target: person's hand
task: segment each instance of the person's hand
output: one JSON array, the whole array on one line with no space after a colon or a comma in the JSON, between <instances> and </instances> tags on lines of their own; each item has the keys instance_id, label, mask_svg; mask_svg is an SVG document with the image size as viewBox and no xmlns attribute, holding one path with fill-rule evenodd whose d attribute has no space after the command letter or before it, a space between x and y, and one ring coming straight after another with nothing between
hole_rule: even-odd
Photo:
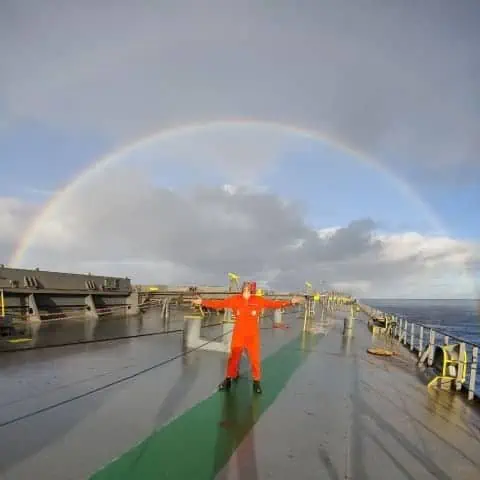
<instances>
[{"instance_id":1,"label":"person's hand","mask_svg":"<svg viewBox=\"0 0 480 480\"><path fill-rule=\"evenodd\" d=\"M292 298L291 301L292 304L295 305L303 302L305 300L301 297L296 296Z\"/></svg>"},{"instance_id":2,"label":"person's hand","mask_svg":"<svg viewBox=\"0 0 480 480\"><path fill-rule=\"evenodd\" d=\"M199 297L194 297L196 298L192 299L192 305L200 306L202 303L202 299Z\"/></svg>"}]
</instances>

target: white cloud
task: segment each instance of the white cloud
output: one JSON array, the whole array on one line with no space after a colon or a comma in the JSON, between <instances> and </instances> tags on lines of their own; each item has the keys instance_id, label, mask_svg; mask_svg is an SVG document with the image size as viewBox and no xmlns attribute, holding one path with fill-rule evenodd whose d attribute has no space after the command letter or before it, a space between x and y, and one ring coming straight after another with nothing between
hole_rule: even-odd
<instances>
[{"instance_id":1,"label":"white cloud","mask_svg":"<svg viewBox=\"0 0 480 480\"><path fill-rule=\"evenodd\" d=\"M360 281L334 282L332 284L332 288L338 291L353 294L359 296L368 296L372 291L372 281L358 280Z\"/></svg>"},{"instance_id":2,"label":"white cloud","mask_svg":"<svg viewBox=\"0 0 480 480\"><path fill-rule=\"evenodd\" d=\"M267 186L248 185L249 186L241 185L225 184L221 187L224 191L232 195L234 195L242 192L245 193L268 193L270 190Z\"/></svg>"},{"instance_id":3,"label":"white cloud","mask_svg":"<svg viewBox=\"0 0 480 480\"><path fill-rule=\"evenodd\" d=\"M38 229L23 262L27 266L70 271L103 273L130 277L137 283L225 283L227 272L232 271L282 289L302 288L306 279L318 287L324 282L363 296L412 297L472 296L474 287L471 273L466 273L465 265L479 258L477 245L445 237L429 237L413 232L391 235L376 233L374 222L367 219L354 221L342 227L326 227L318 231L309 226L298 206L284 201L273 193L245 189L197 188L186 193L155 187L142 174L133 175L127 168L108 173L108 182L102 176L70 195L52 209ZM4 215L11 219L18 203L3 203Z\"/></svg>"},{"instance_id":4,"label":"white cloud","mask_svg":"<svg viewBox=\"0 0 480 480\"><path fill-rule=\"evenodd\" d=\"M317 231L318 236L322 239L328 239L332 237L341 227L337 226L333 227L331 227L323 228Z\"/></svg>"},{"instance_id":5,"label":"white cloud","mask_svg":"<svg viewBox=\"0 0 480 480\"><path fill-rule=\"evenodd\" d=\"M371 272L371 278L345 282L336 282L336 287L361 292L365 295L371 295L382 290L381 285L384 275L391 275L387 282L392 282L391 278L398 277L393 283L398 284L390 290L393 296L419 297L433 295L456 296L475 295L478 281L476 267L480 259L480 244L476 242L460 240L443 235L423 235L417 232L406 232L394 234L386 234L378 232L372 232L371 243L380 242L382 247L374 259L368 256L363 260L359 258L348 262L353 271L355 263L366 270ZM339 226L321 230L321 238L334 238ZM341 264L337 261L337 267Z\"/></svg>"},{"instance_id":6,"label":"white cloud","mask_svg":"<svg viewBox=\"0 0 480 480\"><path fill-rule=\"evenodd\" d=\"M384 243L384 252L385 258L389 260L400 261L409 258L413 252L417 252L424 257L426 267L436 267L435 259L439 257L442 258L443 265L462 266L466 264L472 257L475 247L471 242L461 241L445 236L427 237L421 235L415 232L406 232L401 234L391 235L380 235L378 238Z\"/></svg>"}]
</instances>

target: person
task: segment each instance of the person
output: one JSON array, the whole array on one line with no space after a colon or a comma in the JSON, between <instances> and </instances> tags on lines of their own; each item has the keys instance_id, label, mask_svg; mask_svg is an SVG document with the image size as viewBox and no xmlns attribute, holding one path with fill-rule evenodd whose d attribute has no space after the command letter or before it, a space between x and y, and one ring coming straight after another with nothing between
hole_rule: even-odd
<instances>
[{"instance_id":1,"label":"person","mask_svg":"<svg viewBox=\"0 0 480 480\"><path fill-rule=\"evenodd\" d=\"M233 379L238 378L239 362L244 349L246 349L250 360L254 393L262 393L261 383L260 344L259 314L264 309L278 309L298 304L302 301L302 297L294 297L287 301L273 300L252 294L250 282L245 282L242 287L242 292L223 299L203 299L198 297L191 302L195 305L217 310L224 309L232 309L236 319L233 330L230 353L227 366L226 377L219 386L220 390L229 390Z\"/></svg>"}]
</instances>

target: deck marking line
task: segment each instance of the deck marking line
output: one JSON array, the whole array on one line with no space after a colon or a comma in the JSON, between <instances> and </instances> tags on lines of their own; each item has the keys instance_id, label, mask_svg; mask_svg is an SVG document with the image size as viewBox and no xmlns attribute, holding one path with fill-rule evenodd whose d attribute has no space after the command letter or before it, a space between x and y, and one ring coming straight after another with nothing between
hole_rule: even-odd
<instances>
[{"instance_id":1,"label":"deck marking line","mask_svg":"<svg viewBox=\"0 0 480 480\"><path fill-rule=\"evenodd\" d=\"M302 348L302 336L305 343L305 334L301 334L282 346L263 361L264 393L258 396L253 393L251 382L242 378L237 384L233 384L230 392L216 392L176 418L92 475L91 480L125 479L157 480L161 479L180 480L190 479L201 480L212 480L224 466L241 442L266 410L272 405L297 369L303 364L318 339L315 335L307 335L312 338L305 352Z\"/></svg>"}]
</instances>

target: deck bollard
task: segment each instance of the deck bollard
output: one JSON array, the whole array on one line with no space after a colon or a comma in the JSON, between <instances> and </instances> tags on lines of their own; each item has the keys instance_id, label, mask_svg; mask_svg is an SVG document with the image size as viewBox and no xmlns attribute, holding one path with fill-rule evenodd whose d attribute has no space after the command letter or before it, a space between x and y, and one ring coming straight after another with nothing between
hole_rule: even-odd
<instances>
[{"instance_id":1,"label":"deck bollard","mask_svg":"<svg viewBox=\"0 0 480 480\"><path fill-rule=\"evenodd\" d=\"M196 347L200 338L201 328L201 321L193 316L185 317L185 322L184 335L186 345L188 348L192 348Z\"/></svg>"},{"instance_id":2,"label":"deck bollard","mask_svg":"<svg viewBox=\"0 0 480 480\"><path fill-rule=\"evenodd\" d=\"M127 315L138 315L140 312L139 304L140 304L139 296L139 292L137 291L132 291L128 297L127 298L127 303L126 307L127 311Z\"/></svg>"},{"instance_id":3,"label":"deck bollard","mask_svg":"<svg viewBox=\"0 0 480 480\"><path fill-rule=\"evenodd\" d=\"M344 326L343 335L347 337L351 337L353 335L354 321L354 315L350 315L344 318Z\"/></svg>"},{"instance_id":4,"label":"deck bollard","mask_svg":"<svg viewBox=\"0 0 480 480\"><path fill-rule=\"evenodd\" d=\"M226 353L229 352L230 348L233 331L232 325L226 322L223 322L222 329L222 337L220 341L212 341L201 337L201 331L202 317L199 315L184 315L184 347L188 349L196 349L208 351L213 351Z\"/></svg>"}]
</instances>

